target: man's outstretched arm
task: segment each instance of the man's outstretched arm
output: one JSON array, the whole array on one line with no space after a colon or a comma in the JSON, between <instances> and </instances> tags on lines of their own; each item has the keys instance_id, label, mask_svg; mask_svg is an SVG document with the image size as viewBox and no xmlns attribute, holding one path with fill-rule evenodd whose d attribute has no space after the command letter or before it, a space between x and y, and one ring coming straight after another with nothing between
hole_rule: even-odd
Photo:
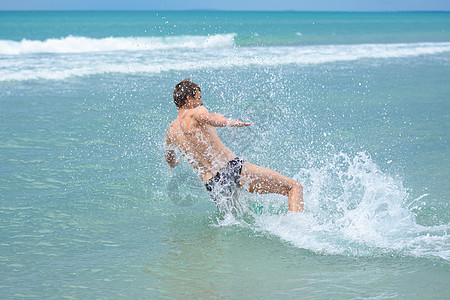
<instances>
[{"instance_id":1,"label":"man's outstretched arm","mask_svg":"<svg viewBox=\"0 0 450 300\"><path fill-rule=\"evenodd\" d=\"M227 118L220 114L214 113L209 113L206 108L201 106L198 109L194 115L194 117L198 122L205 123L212 126L217 127L239 127L250 126L251 124L249 123L231 119L232 118Z\"/></svg>"}]
</instances>

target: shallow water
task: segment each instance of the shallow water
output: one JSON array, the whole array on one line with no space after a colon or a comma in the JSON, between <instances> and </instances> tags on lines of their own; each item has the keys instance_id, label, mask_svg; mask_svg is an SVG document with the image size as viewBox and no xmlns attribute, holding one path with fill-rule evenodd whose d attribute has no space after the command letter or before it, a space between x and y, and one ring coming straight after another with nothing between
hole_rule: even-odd
<instances>
[{"instance_id":1,"label":"shallow water","mask_svg":"<svg viewBox=\"0 0 450 300\"><path fill-rule=\"evenodd\" d=\"M13 48L0 53L0 161L0 216L0 293L3 297L142 298L343 298L377 298L446 299L449 295L449 145L450 43L447 14L368 14L331 14L309 14L199 13L190 25L175 22L179 13L42 13L1 13L0 43ZM200 85L207 109L253 123L251 127L219 130L224 143L245 160L274 169L303 183L305 194L305 214L287 215L287 199L274 195L256 196L242 192L233 214L225 202L220 212L208 198L200 180L185 161L170 172L164 160L164 135L176 112L170 96L174 85L187 76ZM404 25L416 26L405 35Z\"/></svg>"}]
</instances>

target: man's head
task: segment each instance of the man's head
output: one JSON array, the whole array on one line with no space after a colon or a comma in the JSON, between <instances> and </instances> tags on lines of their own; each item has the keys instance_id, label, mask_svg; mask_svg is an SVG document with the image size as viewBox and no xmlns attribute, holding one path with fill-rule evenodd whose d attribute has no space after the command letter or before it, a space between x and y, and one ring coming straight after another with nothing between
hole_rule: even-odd
<instances>
[{"instance_id":1,"label":"man's head","mask_svg":"<svg viewBox=\"0 0 450 300\"><path fill-rule=\"evenodd\" d=\"M173 94L174 101L177 108L181 108L185 105L188 98L195 98L197 93L201 91L199 86L188 79L186 78L176 85Z\"/></svg>"}]
</instances>

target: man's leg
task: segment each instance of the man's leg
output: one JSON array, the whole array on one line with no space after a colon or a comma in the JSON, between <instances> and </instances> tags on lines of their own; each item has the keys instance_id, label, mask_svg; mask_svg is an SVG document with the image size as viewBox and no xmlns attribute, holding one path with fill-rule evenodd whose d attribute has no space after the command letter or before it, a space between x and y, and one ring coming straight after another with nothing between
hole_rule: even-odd
<instances>
[{"instance_id":1,"label":"man's leg","mask_svg":"<svg viewBox=\"0 0 450 300\"><path fill-rule=\"evenodd\" d=\"M247 186L250 192L263 194L276 193L288 196L289 206L289 211L294 212L303 212L303 188L298 182L270 169L262 167L246 162L244 162L244 167L242 171L240 180L241 186Z\"/></svg>"}]
</instances>

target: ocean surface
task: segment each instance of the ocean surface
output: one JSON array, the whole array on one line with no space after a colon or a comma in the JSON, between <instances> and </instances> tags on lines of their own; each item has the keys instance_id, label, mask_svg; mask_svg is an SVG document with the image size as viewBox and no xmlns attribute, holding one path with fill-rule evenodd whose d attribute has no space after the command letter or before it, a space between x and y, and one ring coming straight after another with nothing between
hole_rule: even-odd
<instances>
[{"instance_id":1,"label":"ocean surface","mask_svg":"<svg viewBox=\"0 0 450 300\"><path fill-rule=\"evenodd\" d=\"M290 12L0 12L0 298L149 299L169 298L176 299L450 299L450 142L450 13L312 13ZM275 195L253 195L242 191L232 210L227 204L218 209L209 198L198 176L185 161L171 171L164 160L164 137L170 122L178 115L171 96L175 84L187 77L201 86L204 103L210 111L253 123L249 128L219 128L220 137L232 151L249 162L268 167L299 181L304 187L305 213L298 215L287 214L287 198Z\"/></svg>"}]
</instances>

